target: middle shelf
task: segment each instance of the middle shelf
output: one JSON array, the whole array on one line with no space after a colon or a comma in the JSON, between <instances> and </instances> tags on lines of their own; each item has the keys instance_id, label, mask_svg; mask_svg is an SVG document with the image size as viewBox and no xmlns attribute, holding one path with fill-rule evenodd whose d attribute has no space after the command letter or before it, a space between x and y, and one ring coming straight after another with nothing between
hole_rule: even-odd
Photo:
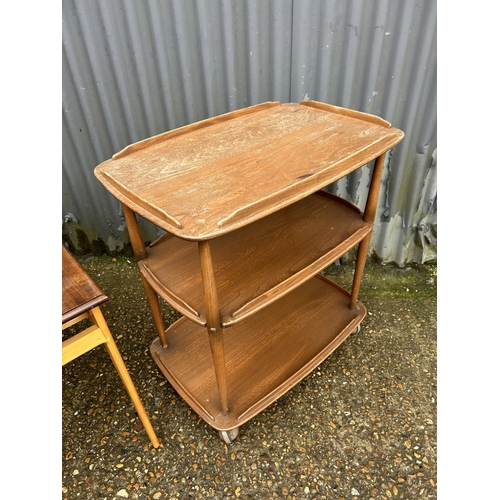
<instances>
[{"instance_id":1,"label":"middle shelf","mask_svg":"<svg viewBox=\"0 0 500 500\"><path fill-rule=\"evenodd\" d=\"M219 300L223 327L232 326L283 296L319 272L356 245L372 230L372 224L365 222L359 209L347 201L324 191L320 191L289 206L235 231L211 240L210 245ZM161 297L185 316L201 326L206 326L205 308L199 255L197 242L184 240L167 233L148 247L148 256L139 262L140 272Z\"/></svg>"}]
</instances>

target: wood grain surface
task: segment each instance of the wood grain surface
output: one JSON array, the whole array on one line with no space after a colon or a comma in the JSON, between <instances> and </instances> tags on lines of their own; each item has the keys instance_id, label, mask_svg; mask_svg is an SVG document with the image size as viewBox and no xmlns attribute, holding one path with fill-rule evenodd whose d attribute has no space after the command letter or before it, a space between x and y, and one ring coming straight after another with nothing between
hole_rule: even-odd
<instances>
[{"instance_id":1,"label":"wood grain surface","mask_svg":"<svg viewBox=\"0 0 500 500\"><path fill-rule=\"evenodd\" d=\"M372 225L363 221L362 215L356 207L342 199L321 191L249 225L210 241L215 283L217 287L222 325L226 327L233 325L269 304L328 266L371 232ZM206 325L205 305L197 243L188 241L166 234L148 248L148 257L138 263L141 272L158 294L183 314L200 325Z\"/></svg>"},{"instance_id":2,"label":"wood grain surface","mask_svg":"<svg viewBox=\"0 0 500 500\"><path fill-rule=\"evenodd\" d=\"M62 249L62 322L63 324L75 318L81 314L107 301L108 298L86 272L63 244Z\"/></svg>"},{"instance_id":3,"label":"wood grain surface","mask_svg":"<svg viewBox=\"0 0 500 500\"><path fill-rule=\"evenodd\" d=\"M205 120L130 146L126 150L96 167L95 175L114 196L134 211L172 234L191 240L205 240L224 234L287 206L337 180L374 159L398 143L404 134L380 118L325 104L308 101L304 103L268 103L248 109L243 113Z\"/></svg>"},{"instance_id":4,"label":"wood grain surface","mask_svg":"<svg viewBox=\"0 0 500 500\"><path fill-rule=\"evenodd\" d=\"M205 421L218 430L228 430L239 426L260 412L301 380L334 350L356 327L366 314L366 309L360 303L354 311L349 309L349 294L333 283L318 275L258 313L229 329L224 329L224 341L229 409L227 413L223 413L217 388L213 363L206 329L182 317L167 330L169 348L163 349L158 339L151 344L151 352L163 374L180 394Z\"/></svg>"}]
</instances>

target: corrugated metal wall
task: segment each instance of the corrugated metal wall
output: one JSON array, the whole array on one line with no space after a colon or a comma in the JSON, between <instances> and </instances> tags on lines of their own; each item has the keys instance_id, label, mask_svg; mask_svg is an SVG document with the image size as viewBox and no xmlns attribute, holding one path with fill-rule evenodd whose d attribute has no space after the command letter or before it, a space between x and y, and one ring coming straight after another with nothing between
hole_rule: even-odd
<instances>
[{"instance_id":1,"label":"corrugated metal wall","mask_svg":"<svg viewBox=\"0 0 500 500\"><path fill-rule=\"evenodd\" d=\"M95 166L132 142L215 115L265 101L297 102L308 98L379 115L407 134L386 161L372 248L381 259L398 263L423 262L436 257L437 206L436 163L436 0L163 0L136 1L132 0L62 0L63 41L63 179L63 236L78 249L121 251L128 239L119 203L99 184L93 173ZM371 164L329 188L364 207ZM156 239L157 229L142 219L141 224L146 240Z\"/></svg>"}]
</instances>

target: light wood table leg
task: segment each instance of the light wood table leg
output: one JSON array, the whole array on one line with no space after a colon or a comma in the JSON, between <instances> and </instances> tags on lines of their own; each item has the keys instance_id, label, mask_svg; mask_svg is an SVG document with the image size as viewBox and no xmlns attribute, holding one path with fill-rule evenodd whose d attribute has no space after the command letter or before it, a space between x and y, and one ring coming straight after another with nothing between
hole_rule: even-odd
<instances>
[{"instance_id":1,"label":"light wood table leg","mask_svg":"<svg viewBox=\"0 0 500 500\"><path fill-rule=\"evenodd\" d=\"M139 417L155 449L159 446L159 442L142 402L123 360L100 309L97 307L90 311L90 314L94 319L98 327L100 328L107 340L105 343L106 348L135 407Z\"/></svg>"}]
</instances>

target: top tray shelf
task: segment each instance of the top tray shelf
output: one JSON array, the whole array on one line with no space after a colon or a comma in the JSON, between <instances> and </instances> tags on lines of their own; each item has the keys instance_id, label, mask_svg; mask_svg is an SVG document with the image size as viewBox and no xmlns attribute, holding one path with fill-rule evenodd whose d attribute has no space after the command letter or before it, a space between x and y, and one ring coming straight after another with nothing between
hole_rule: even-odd
<instances>
[{"instance_id":1,"label":"top tray shelf","mask_svg":"<svg viewBox=\"0 0 500 500\"><path fill-rule=\"evenodd\" d=\"M312 101L304 101L299 104L270 102L232 112L164 133L131 145L96 167L95 175L114 196L134 211L168 232L184 239L198 241L210 239L237 229L291 204L334 182L379 156L400 142L404 134L384 120L371 115Z\"/></svg>"}]
</instances>

